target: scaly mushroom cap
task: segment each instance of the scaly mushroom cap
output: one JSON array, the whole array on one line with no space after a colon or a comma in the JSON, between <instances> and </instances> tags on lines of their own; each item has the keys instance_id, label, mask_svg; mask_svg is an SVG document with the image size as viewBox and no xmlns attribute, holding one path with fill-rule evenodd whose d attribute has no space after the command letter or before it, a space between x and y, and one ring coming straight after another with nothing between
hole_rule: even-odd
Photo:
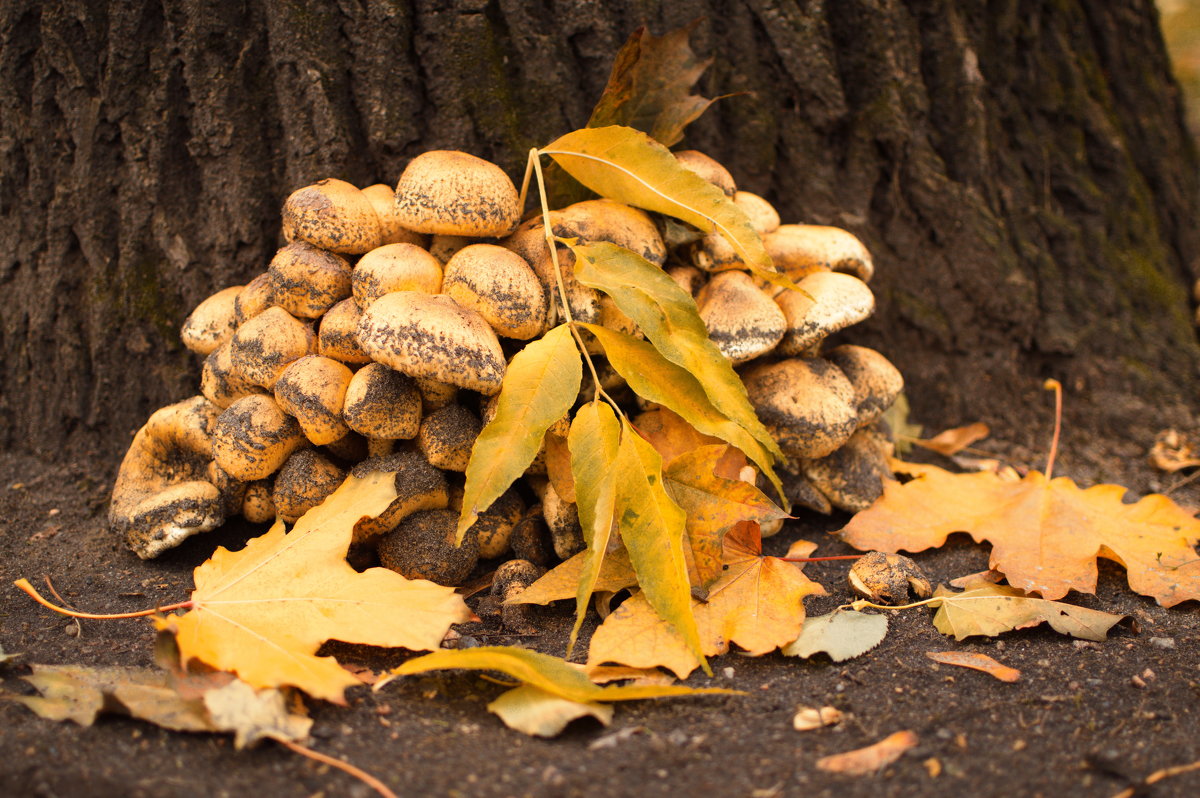
<instances>
[{"instance_id":1,"label":"scaly mushroom cap","mask_svg":"<svg viewBox=\"0 0 1200 798\"><path fill-rule=\"evenodd\" d=\"M244 378L234 367L232 356L232 339L221 345L206 357L202 370L200 388L201 394L214 404L223 409L242 397L257 394L265 394L266 390Z\"/></svg>"},{"instance_id":2,"label":"scaly mushroom cap","mask_svg":"<svg viewBox=\"0 0 1200 798\"><path fill-rule=\"evenodd\" d=\"M333 252L349 254L360 254L380 246L382 234L380 222L370 199L358 188L342 180L327 179L294 191L285 201L282 213L284 238L288 241L305 241L319 248Z\"/></svg>"},{"instance_id":3,"label":"scaly mushroom cap","mask_svg":"<svg viewBox=\"0 0 1200 798\"><path fill-rule=\"evenodd\" d=\"M719 271L732 268L744 267L743 261L725 237L717 230L706 234L692 246L692 259L696 266L707 271ZM746 213L752 227L759 236L765 236L780 227L780 216L767 201L755 194L739 191L734 196L734 203Z\"/></svg>"},{"instance_id":4,"label":"scaly mushroom cap","mask_svg":"<svg viewBox=\"0 0 1200 798\"><path fill-rule=\"evenodd\" d=\"M514 528L510 537L510 546L514 557L532 562L540 566L550 565L554 555L553 548L540 506L535 506L528 509Z\"/></svg>"},{"instance_id":5,"label":"scaly mushroom cap","mask_svg":"<svg viewBox=\"0 0 1200 798\"><path fill-rule=\"evenodd\" d=\"M402 174L396 188L396 217L404 227L421 233L487 237L498 237L509 234L520 222L521 210L517 191L510 178L496 165L472 155L458 151L440 150L423 153L412 160Z\"/></svg>"},{"instance_id":6,"label":"scaly mushroom cap","mask_svg":"<svg viewBox=\"0 0 1200 798\"><path fill-rule=\"evenodd\" d=\"M870 348L853 345L841 345L823 354L824 358L834 363L847 377L855 389L856 397L856 407L860 426L872 423L883 415L903 389L904 383L902 374L886 357Z\"/></svg>"},{"instance_id":7,"label":"scaly mushroom cap","mask_svg":"<svg viewBox=\"0 0 1200 798\"><path fill-rule=\"evenodd\" d=\"M235 325L240 325L271 307L276 305L274 276L268 271L260 274L247 283L235 299Z\"/></svg>"},{"instance_id":8,"label":"scaly mushroom cap","mask_svg":"<svg viewBox=\"0 0 1200 798\"><path fill-rule=\"evenodd\" d=\"M433 466L444 470L464 472L470 459L472 447L482 428L482 422L475 414L458 404L451 404L426 416L422 419L416 441L418 449Z\"/></svg>"},{"instance_id":9,"label":"scaly mushroom cap","mask_svg":"<svg viewBox=\"0 0 1200 798\"><path fill-rule=\"evenodd\" d=\"M814 225L789 224L779 226L775 231L765 236L763 242L777 269L796 282L810 273L830 270L854 275L864 282L869 282L874 272L873 262L869 252L859 239L850 232L837 227Z\"/></svg>"},{"instance_id":10,"label":"scaly mushroom cap","mask_svg":"<svg viewBox=\"0 0 1200 798\"><path fill-rule=\"evenodd\" d=\"M394 483L397 496L383 513L373 519L361 521L355 526L355 541L359 542L393 530L406 518L413 513L424 510L445 509L449 502L449 486L445 474L431 465L418 453L409 451L365 460L353 467L351 475L361 478L375 472L395 472Z\"/></svg>"},{"instance_id":11,"label":"scaly mushroom cap","mask_svg":"<svg viewBox=\"0 0 1200 798\"><path fill-rule=\"evenodd\" d=\"M293 523L305 513L325 500L344 480L346 475L344 471L327 458L311 449L302 449L289 456L275 477L272 500L278 514L286 523Z\"/></svg>"},{"instance_id":12,"label":"scaly mushroom cap","mask_svg":"<svg viewBox=\"0 0 1200 798\"><path fill-rule=\"evenodd\" d=\"M524 221L513 234L499 242L501 246L515 253L530 265L541 284L548 301L546 328L557 325L561 312L560 305L561 299L550 253L545 237L543 222L540 216ZM563 281L563 286L573 318L578 322L598 323L600 292L579 283L574 274L574 254L566 247L558 244L556 252ZM552 230L557 229L556 219L560 218L561 211L552 211L550 215Z\"/></svg>"},{"instance_id":13,"label":"scaly mushroom cap","mask_svg":"<svg viewBox=\"0 0 1200 798\"><path fill-rule=\"evenodd\" d=\"M499 393L506 367L506 362L496 334L478 313L461 307L449 297L406 291L386 294L371 305L363 314L358 331L358 342L373 359L411 376L429 378L489 395Z\"/></svg>"},{"instance_id":14,"label":"scaly mushroom cap","mask_svg":"<svg viewBox=\"0 0 1200 798\"><path fill-rule=\"evenodd\" d=\"M700 292L697 301L700 316L708 330L709 336L722 352L737 365L770 352L782 340L786 327L784 313L772 298L758 288L754 281L747 273L739 271L727 271L715 275Z\"/></svg>"},{"instance_id":15,"label":"scaly mushroom cap","mask_svg":"<svg viewBox=\"0 0 1200 798\"><path fill-rule=\"evenodd\" d=\"M369 457L369 444L367 438L357 432L351 431L341 438L321 447L323 451L336 459L346 463L357 463Z\"/></svg>"},{"instance_id":16,"label":"scaly mushroom cap","mask_svg":"<svg viewBox=\"0 0 1200 798\"><path fill-rule=\"evenodd\" d=\"M842 447L827 456L817 459L799 461L800 470L810 483L826 497L834 507L849 512L858 512L867 508L883 494L883 478L892 478L892 473L888 465L886 451L877 438L867 428L857 431Z\"/></svg>"},{"instance_id":17,"label":"scaly mushroom cap","mask_svg":"<svg viewBox=\"0 0 1200 798\"><path fill-rule=\"evenodd\" d=\"M353 295L360 309L364 310L380 296L398 291L415 291L434 295L442 290L443 272L441 263L424 249L410 244L401 243L382 246L369 252L363 256L355 267L352 275Z\"/></svg>"},{"instance_id":18,"label":"scaly mushroom cap","mask_svg":"<svg viewBox=\"0 0 1200 798\"><path fill-rule=\"evenodd\" d=\"M455 545L458 514L448 510L425 510L409 516L394 530L386 534L379 540L378 549L381 564L409 579L424 579L448 586L459 586L469 577L478 559L478 540L469 529L460 547Z\"/></svg>"},{"instance_id":19,"label":"scaly mushroom cap","mask_svg":"<svg viewBox=\"0 0 1200 798\"><path fill-rule=\"evenodd\" d=\"M421 396L413 379L380 363L371 363L358 371L353 377L346 392L343 416L350 428L372 439L410 439L416 436L420 427L422 409Z\"/></svg>"},{"instance_id":20,"label":"scaly mushroom cap","mask_svg":"<svg viewBox=\"0 0 1200 798\"><path fill-rule=\"evenodd\" d=\"M422 413L430 413L450 404L457 398L459 390L458 386L429 378L415 377L414 380L421 397Z\"/></svg>"},{"instance_id":21,"label":"scaly mushroom cap","mask_svg":"<svg viewBox=\"0 0 1200 798\"><path fill-rule=\"evenodd\" d=\"M446 264L442 288L442 292L454 299L460 306L477 311L500 336L521 340L532 339L545 331L548 305L546 294L535 272L523 258L506 248L489 244L475 244L459 250Z\"/></svg>"},{"instance_id":22,"label":"scaly mushroom cap","mask_svg":"<svg viewBox=\"0 0 1200 798\"><path fill-rule=\"evenodd\" d=\"M264 523L274 520L276 516L276 510L273 499L273 487L270 479L261 479L248 483L241 510L242 516L251 523Z\"/></svg>"},{"instance_id":23,"label":"scaly mushroom cap","mask_svg":"<svg viewBox=\"0 0 1200 798\"><path fill-rule=\"evenodd\" d=\"M857 428L854 388L843 373L829 361L793 358L750 367L742 376L749 398L760 419L776 439L783 452L790 457L816 458L828 455L846 442Z\"/></svg>"},{"instance_id":24,"label":"scaly mushroom cap","mask_svg":"<svg viewBox=\"0 0 1200 798\"><path fill-rule=\"evenodd\" d=\"M362 192L371 203L379 220L381 235L381 245L400 243L409 243L423 248L429 245L428 236L405 228L396 214L395 191L389 184L375 184L364 188Z\"/></svg>"},{"instance_id":25,"label":"scaly mushroom cap","mask_svg":"<svg viewBox=\"0 0 1200 798\"><path fill-rule=\"evenodd\" d=\"M542 494L542 506L543 516L550 532L555 554L560 559L565 560L586 548L576 503L564 501L552 484L548 481Z\"/></svg>"},{"instance_id":26,"label":"scaly mushroom cap","mask_svg":"<svg viewBox=\"0 0 1200 798\"><path fill-rule=\"evenodd\" d=\"M476 242L475 238L465 236L449 235L433 235L430 240L429 251L440 263L445 264L461 249Z\"/></svg>"},{"instance_id":27,"label":"scaly mushroom cap","mask_svg":"<svg viewBox=\"0 0 1200 798\"><path fill-rule=\"evenodd\" d=\"M232 337L237 328L236 309L236 301L245 286L232 286L216 293L201 302L186 319L182 326L180 334L182 343L190 350L206 357Z\"/></svg>"},{"instance_id":28,"label":"scaly mushroom cap","mask_svg":"<svg viewBox=\"0 0 1200 798\"><path fill-rule=\"evenodd\" d=\"M774 298L785 316L787 329L778 348L780 354L791 356L812 352L828 335L864 320L873 313L875 305L873 294L864 282L852 276L834 272L819 272L806 276L797 283L800 290L786 290Z\"/></svg>"},{"instance_id":29,"label":"scaly mushroom cap","mask_svg":"<svg viewBox=\"0 0 1200 798\"><path fill-rule=\"evenodd\" d=\"M789 511L794 515L796 506L802 507L824 515L829 515L832 511L832 506L828 498L806 478L801 465L801 461L794 459L786 463L777 465L776 471L783 486L785 496L791 507Z\"/></svg>"},{"instance_id":30,"label":"scaly mushroom cap","mask_svg":"<svg viewBox=\"0 0 1200 798\"><path fill-rule=\"evenodd\" d=\"M342 419L343 405L349 385L354 375L345 365L335 360L317 355L308 355L293 362L283 373L274 388L274 396L281 409L296 418L309 441L316 445L330 444L342 438L350 430Z\"/></svg>"},{"instance_id":31,"label":"scaly mushroom cap","mask_svg":"<svg viewBox=\"0 0 1200 798\"><path fill-rule=\"evenodd\" d=\"M276 382L291 363L316 349L316 338L311 325L297 319L281 307L271 307L241 325L231 340L230 353L234 370L247 381L271 390Z\"/></svg>"},{"instance_id":32,"label":"scaly mushroom cap","mask_svg":"<svg viewBox=\"0 0 1200 798\"><path fill-rule=\"evenodd\" d=\"M699 268L688 265L667 267L666 273L682 288L694 297L704 286L708 276Z\"/></svg>"},{"instance_id":33,"label":"scaly mushroom cap","mask_svg":"<svg viewBox=\"0 0 1200 798\"><path fill-rule=\"evenodd\" d=\"M213 434L212 444L213 456L219 466L235 478L246 481L263 479L278 470L293 452L305 445L306 439L298 422L284 412L270 396L252 395L238 400L225 409L218 417Z\"/></svg>"},{"instance_id":34,"label":"scaly mushroom cap","mask_svg":"<svg viewBox=\"0 0 1200 798\"><path fill-rule=\"evenodd\" d=\"M277 251L269 266L268 273L274 283L274 302L294 316L306 319L314 319L320 317L336 304L351 295L351 267L344 257L318 248L302 240L289 244Z\"/></svg>"},{"instance_id":35,"label":"scaly mushroom cap","mask_svg":"<svg viewBox=\"0 0 1200 798\"><path fill-rule=\"evenodd\" d=\"M320 320L318 336L318 354L349 364L365 364L371 362L371 358L360 346L357 339L357 330L361 315L361 311L357 303L352 297L335 304Z\"/></svg>"},{"instance_id":36,"label":"scaly mushroom cap","mask_svg":"<svg viewBox=\"0 0 1200 798\"><path fill-rule=\"evenodd\" d=\"M113 490L109 513L110 527L123 536L128 546L142 559L150 559L175 546L191 535L212 530L225 521L224 502L219 488L207 479L212 458L211 434L221 410L200 395L156 411L136 435L122 462Z\"/></svg>"},{"instance_id":37,"label":"scaly mushroom cap","mask_svg":"<svg viewBox=\"0 0 1200 798\"><path fill-rule=\"evenodd\" d=\"M480 514L471 528L479 542L479 557L485 559L493 559L501 557L510 551L510 540L513 530L525 512L525 505L515 488L509 488L489 507Z\"/></svg>"},{"instance_id":38,"label":"scaly mushroom cap","mask_svg":"<svg viewBox=\"0 0 1200 798\"><path fill-rule=\"evenodd\" d=\"M732 176L724 166L706 154L695 150L685 150L674 153L676 160L683 166L719 188L729 197L733 198L737 191L736 184Z\"/></svg>"},{"instance_id":39,"label":"scaly mushroom cap","mask_svg":"<svg viewBox=\"0 0 1200 798\"><path fill-rule=\"evenodd\" d=\"M642 210L608 199L580 201L564 208L552 217L552 227L556 235L562 237L578 237L582 243L611 242L634 252L656 265L663 265L666 258L666 247L650 216ZM540 217L534 219L540 223Z\"/></svg>"}]
</instances>

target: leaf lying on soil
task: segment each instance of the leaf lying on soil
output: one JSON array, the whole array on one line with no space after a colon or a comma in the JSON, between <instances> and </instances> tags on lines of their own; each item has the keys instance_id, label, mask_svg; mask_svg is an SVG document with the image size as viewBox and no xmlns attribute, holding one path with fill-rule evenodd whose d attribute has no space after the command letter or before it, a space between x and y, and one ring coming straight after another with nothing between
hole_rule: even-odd
<instances>
[{"instance_id":1,"label":"leaf lying on soil","mask_svg":"<svg viewBox=\"0 0 1200 798\"><path fill-rule=\"evenodd\" d=\"M584 717L593 717L606 727L610 724L614 713L613 705L594 702L573 701L527 684L505 692L487 705L488 710L494 713L510 728L531 736L553 737L562 732L571 721Z\"/></svg>"},{"instance_id":2,"label":"leaf lying on soil","mask_svg":"<svg viewBox=\"0 0 1200 798\"><path fill-rule=\"evenodd\" d=\"M926 652L927 657L940 663L981 671L1001 681L1010 683L1018 681L1021 675L1019 670L1002 664L990 656L976 652Z\"/></svg>"},{"instance_id":3,"label":"leaf lying on soil","mask_svg":"<svg viewBox=\"0 0 1200 798\"><path fill-rule=\"evenodd\" d=\"M867 510L857 514L840 534L848 543L863 550L918 551L943 544L951 532L968 531L976 541L993 543L989 567L1004 573L1012 586L1056 600L1071 590L1095 593L1098 556L1125 566L1131 588L1167 607L1200 597L1200 555L1195 548L1200 539L1200 522L1164 495L1149 495L1132 504L1124 504L1125 487L1103 484L1084 490L1065 477L1048 480L1042 473L1032 472L1019 482L1006 481L991 473L954 474L926 465L921 476L905 484L886 482L883 497Z\"/></svg>"},{"instance_id":4,"label":"leaf lying on soil","mask_svg":"<svg viewBox=\"0 0 1200 798\"><path fill-rule=\"evenodd\" d=\"M820 770L847 775L868 775L876 772L894 762L908 750L916 746L920 740L914 732L906 730L892 734L879 742L867 747L825 757L817 760L816 765Z\"/></svg>"},{"instance_id":5,"label":"leaf lying on soil","mask_svg":"<svg viewBox=\"0 0 1200 798\"><path fill-rule=\"evenodd\" d=\"M1035 597L1009 586L977 582L964 592L955 592L939 586L930 605L940 607L933 620L934 625L942 634L951 635L960 641L974 635L994 636L1004 632L1036 626L1044 622L1060 633L1087 640L1105 641L1109 630L1126 616L1114 614Z\"/></svg>"},{"instance_id":6,"label":"leaf lying on soil","mask_svg":"<svg viewBox=\"0 0 1200 798\"><path fill-rule=\"evenodd\" d=\"M836 610L828 614L807 619L797 639L782 648L783 655L807 658L819 653L826 653L835 662L842 662L859 656L876 647L885 638L888 628L888 621L885 615L866 614L851 610Z\"/></svg>"}]
</instances>

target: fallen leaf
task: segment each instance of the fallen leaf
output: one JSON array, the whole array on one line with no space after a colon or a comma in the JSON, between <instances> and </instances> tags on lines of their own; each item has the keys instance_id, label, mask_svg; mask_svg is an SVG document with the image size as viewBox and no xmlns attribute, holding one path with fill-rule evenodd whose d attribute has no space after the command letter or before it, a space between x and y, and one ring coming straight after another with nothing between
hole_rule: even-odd
<instances>
[{"instance_id":1,"label":"fallen leaf","mask_svg":"<svg viewBox=\"0 0 1200 798\"><path fill-rule=\"evenodd\" d=\"M1167 497L1155 494L1128 505L1121 500L1127 489L1114 485L1098 485L1083 491L1065 476L1049 480L1040 472L1032 472L1019 482L1008 482L990 473L953 474L931 466L923 466L921 476L902 485L887 480L882 498L870 508L856 515L840 534L848 543L862 550L918 551L943 544L950 532L968 531L976 541L993 543L989 567L1004 573L1010 584L1026 592L1036 592L1048 599L1060 599L1070 590L1095 592L1098 556L1125 566L1130 587L1168 607L1190 599L1200 599L1200 556L1194 547L1200 539L1200 523Z\"/></svg>"},{"instance_id":2,"label":"fallen leaf","mask_svg":"<svg viewBox=\"0 0 1200 798\"><path fill-rule=\"evenodd\" d=\"M874 773L894 762L907 751L918 744L918 736L911 731L906 730L892 734L879 742L867 747L825 757L817 760L816 764L818 768L827 772L856 776Z\"/></svg>"},{"instance_id":3,"label":"fallen leaf","mask_svg":"<svg viewBox=\"0 0 1200 798\"><path fill-rule=\"evenodd\" d=\"M322 503L308 512L286 534L282 521L235 553L222 548L195 570L192 609L183 615L156 619L157 626L175 631L182 660L196 658L220 670L232 671L255 688L294 685L312 696L341 703L344 689L360 683L331 657L314 656L320 645L331 638L353 643L421 650L436 649L452 623L468 621L472 613L453 589L421 580L409 580L390 570L374 567L358 573L344 560L356 520L378 514L388 506L393 473L375 472L364 478L351 476Z\"/></svg>"},{"instance_id":4,"label":"fallen leaf","mask_svg":"<svg viewBox=\"0 0 1200 798\"><path fill-rule=\"evenodd\" d=\"M913 439L910 443L941 454L948 457L955 455L972 444L990 435L990 428L982 422L977 422L969 425L946 430L928 439Z\"/></svg>"},{"instance_id":5,"label":"fallen leaf","mask_svg":"<svg viewBox=\"0 0 1200 798\"><path fill-rule=\"evenodd\" d=\"M887 409L883 412L882 420L889 431L897 453L903 454L908 452L912 447L912 440L919 439L924 429L919 425L909 423L910 406L905 394L901 392Z\"/></svg>"},{"instance_id":6,"label":"fallen leaf","mask_svg":"<svg viewBox=\"0 0 1200 798\"><path fill-rule=\"evenodd\" d=\"M1173 429L1167 429L1157 434L1155 441L1148 455L1148 460L1153 467L1169 473L1173 473L1188 468L1200 466L1200 452L1195 441Z\"/></svg>"},{"instance_id":7,"label":"fallen leaf","mask_svg":"<svg viewBox=\"0 0 1200 798\"><path fill-rule=\"evenodd\" d=\"M1046 622L1057 632L1082 639L1097 641L1106 640L1108 630L1126 616L1114 614L1030 596L1010 586L990 584L978 581L965 591L956 593L943 587L938 588L930 605L939 608L933 620L934 627L944 634L951 635L960 641L974 635L994 636L1007 631L1032 627Z\"/></svg>"},{"instance_id":8,"label":"fallen leaf","mask_svg":"<svg viewBox=\"0 0 1200 798\"><path fill-rule=\"evenodd\" d=\"M836 610L828 614L806 619L797 639L782 648L783 655L808 658L817 653L826 653L836 663L857 657L876 647L885 638L888 628L888 621L885 615L866 614L851 610Z\"/></svg>"},{"instance_id":9,"label":"fallen leaf","mask_svg":"<svg viewBox=\"0 0 1200 798\"><path fill-rule=\"evenodd\" d=\"M4 664L13 660L21 656L20 654L7 654L1 645L0 647L0 664Z\"/></svg>"},{"instance_id":10,"label":"fallen leaf","mask_svg":"<svg viewBox=\"0 0 1200 798\"><path fill-rule=\"evenodd\" d=\"M809 731L838 724L843 719L843 713L834 707L829 706L821 708L800 707L793 718L793 728L797 731Z\"/></svg>"},{"instance_id":11,"label":"fallen leaf","mask_svg":"<svg viewBox=\"0 0 1200 798\"><path fill-rule=\"evenodd\" d=\"M526 684L505 692L487 705L488 710L494 713L510 728L531 736L553 737L561 733L570 722L582 717L593 717L606 727L611 723L614 711L611 704L573 701Z\"/></svg>"},{"instance_id":12,"label":"fallen leaf","mask_svg":"<svg viewBox=\"0 0 1200 798\"><path fill-rule=\"evenodd\" d=\"M702 446L722 443L720 438L701 433L690 423L677 413L664 406L658 406L637 415L632 422L637 431L658 451L664 463L669 463L677 457Z\"/></svg>"},{"instance_id":13,"label":"fallen leaf","mask_svg":"<svg viewBox=\"0 0 1200 798\"><path fill-rule=\"evenodd\" d=\"M549 571L531 585L511 599L506 603L544 605L557 600L575 598L588 560L587 552L580 552ZM637 579L625 549L621 547L608 552L604 558L592 588L595 593L614 593L637 584Z\"/></svg>"},{"instance_id":14,"label":"fallen leaf","mask_svg":"<svg viewBox=\"0 0 1200 798\"><path fill-rule=\"evenodd\" d=\"M276 689L256 690L241 680L236 680L223 687L211 690L204 694L203 703L213 724L218 730L235 733L235 748L240 749L254 744L264 738L269 739L299 741L307 738L312 722L309 718L293 714L288 710L286 694Z\"/></svg>"},{"instance_id":15,"label":"fallen leaf","mask_svg":"<svg viewBox=\"0 0 1200 798\"><path fill-rule=\"evenodd\" d=\"M1000 681L1011 683L1020 680L1020 670L1004 665L987 655L975 652L926 652L927 657L939 663L977 670L988 674Z\"/></svg>"},{"instance_id":16,"label":"fallen leaf","mask_svg":"<svg viewBox=\"0 0 1200 798\"><path fill-rule=\"evenodd\" d=\"M578 501L575 492L575 481L571 466L571 454L566 437L555 434L549 430L545 433L543 440L545 459L546 474L555 491L563 501L574 504Z\"/></svg>"},{"instance_id":17,"label":"fallen leaf","mask_svg":"<svg viewBox=\"0 0 1200 798\"><path fill-rule=\"evenodd\" d=\"M673 676L657 668L633 668L625 666L596 665L586 667L585 672L592 682L598 684L605 684L616 681L626 681L636 685L667 685L674 684L676 680Z\"/></svg>"}]
</instances>

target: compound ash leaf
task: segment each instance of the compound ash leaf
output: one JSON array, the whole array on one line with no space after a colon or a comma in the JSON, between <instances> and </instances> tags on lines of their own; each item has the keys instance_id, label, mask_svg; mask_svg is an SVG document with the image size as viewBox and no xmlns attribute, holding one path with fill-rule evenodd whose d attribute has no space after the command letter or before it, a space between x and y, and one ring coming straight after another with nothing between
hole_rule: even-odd
<instances>
[{"instance_id":1,"label":"compound ash leaf","mask_svg":"<svg viewBox=\"0 0 1200 798\"><path fill-rule=\"evenodd\" d=\"M1126 616L1114 614L1035 597L1007 585L977 583L965 591L955 592L939 586L930 605L940 607L932 622L939 632L963 640L971 636L994 636L1004 632L1036 626L1044 622L1060 633L1087 640L1105 641L1109 630Z\"/></svg>"},{"instance_id":2,"label":"compound ash leaf","mask_svg":"<svg viewBox=\"0 0 1200 798\"><path fill-rule=\"evenodd\" d=\"M567 413L576 400L582 380L582 364L569 328L561 324L516 354L508 365L497 402L496 414L476 439L467 469L462 508L456 538L461 541L467 530L488 507L525 471L536 455L547 429Z\"/></svg>"},{"instance_id":3,"label":"compound ash leaf","mask_svg":"<svg viewBox=\"0 0 1200 798\"><path fill-rule=\"evenodd\" d=\"M782 649L783 655L807 658L819 652L827 653L834 662L842 662L859 656L876 647L885 638L888 628L888 618L884 615L873 615L850 610L836 610L828 614L807 619L797 639Z\"/></svg>"},{"instance_id":4,"label":"compound ash leaf","mask_svg":"<svg viewBox=\"0 0 1200 798\"><path fill-rule=\"evenodd\" d=\"M1019 481L1007 481L990 472L954 474L926 465L919 477L902 485L888 481L882 497L871 508L856 515L839 534L852 545L862 550L915 551L942 545L951 532L968 531L976 541L993 543L989 567L1004 573L1010 584L1024 592L1035 592L1047 599L1061 599L1069 590L1095 593L1098 556L1125 566L1130 587L1168 607L1190 599L1200 599L1200 522L1164 495L1149 495L1130 505L1121 501L1127 489L1116 485L1099 485L1083 490L1065 476L1050 480L1035 470Z\"/></svg>"},{"instance_id":5,"label":"compound ash leaf","mask_svg":"<svg viewBox=\"0 0 1200 798\"><path fill-rule=\"evenodd\" d=\"M453 589L422 580L409 580L390 570L374 567L358 573L344 560L357 520L383 512L394 497L393 473L375 472L364 478L350 477L322 503L308 512L286 534L282 521L235 553L222 548L195 570L192 609L183 615L156 619L156 626L175 631L182 662L194 658L220 670L232 671L254 688L294 686L318 698L342 703L344 689L359 682L332 657L315 657L318 647L328 639L379 646L425 650L437 648L451 624L468 620L472 613Z\"/></svg>"}]
</instances>

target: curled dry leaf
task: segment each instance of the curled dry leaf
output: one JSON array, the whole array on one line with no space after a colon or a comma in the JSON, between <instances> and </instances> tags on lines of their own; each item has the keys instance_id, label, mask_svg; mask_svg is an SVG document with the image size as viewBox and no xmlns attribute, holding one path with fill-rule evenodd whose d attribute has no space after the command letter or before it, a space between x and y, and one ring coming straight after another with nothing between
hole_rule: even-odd
<instances>
[{"instance_id":1,"label":"curled dry leaf","mask_svg":"<svg viewBox=\"0 0 1200 798\"><path fill-rule=\"evenodd\" d=\"M914 438L910 443L949 457L957 454L974 443L990 435L990 428L982 422L977 422L966 426L949 429L927 439Z\"/></svg>"},{"instance_id":2,"label":"curled dry leaf","mask_svg":"<svg viewBox=\"0 0 1200 798\"><path fill-rule=\"evenodd\" d=\"M821 758L815 763L818 768L827 772L856 776L874 773L894 762L907 751L918 744L918 736L913 732L908 730L895 733L875 744L859 749Z\"/></svg>"},{"instance_id":3,"label":"curled dry leaf","mask_svg":"<svg viewBox=\"0 0 1200 798\"><path fill-rule=\"evenodd\" d=\"M799 708L793 718L793 728L797 731L809 731L837 724L841 722L843 715L841 711L831 706L819 708L803 707Z\"/></svg>"},{"instance_id":4,"label":"curled dry leaf","mask_svg":"<svg viewBox=\"0 0 1200 798\"><path fill-rule=\"evenodd\" d=\"M927 657L939 663L981 671L1001 681L1010 683L1018 681L1020 677L1020 670L1004 665L987 655L975 652L926 652Z\"/></svg>"},{"instance_id":5,"label":"curled dry leaf","mask_svg":"<svg viewBox=\"0 0 1200 798\"><path fill-rule=\"evenodd\" d=\"M1157 434L1148 456L1149 463L1157 469L1170 473L1193 467L1200 466L1200 446L1192 437L1185 435L1174 429L1167 429Z\"/></svg>"}]
</instances>

